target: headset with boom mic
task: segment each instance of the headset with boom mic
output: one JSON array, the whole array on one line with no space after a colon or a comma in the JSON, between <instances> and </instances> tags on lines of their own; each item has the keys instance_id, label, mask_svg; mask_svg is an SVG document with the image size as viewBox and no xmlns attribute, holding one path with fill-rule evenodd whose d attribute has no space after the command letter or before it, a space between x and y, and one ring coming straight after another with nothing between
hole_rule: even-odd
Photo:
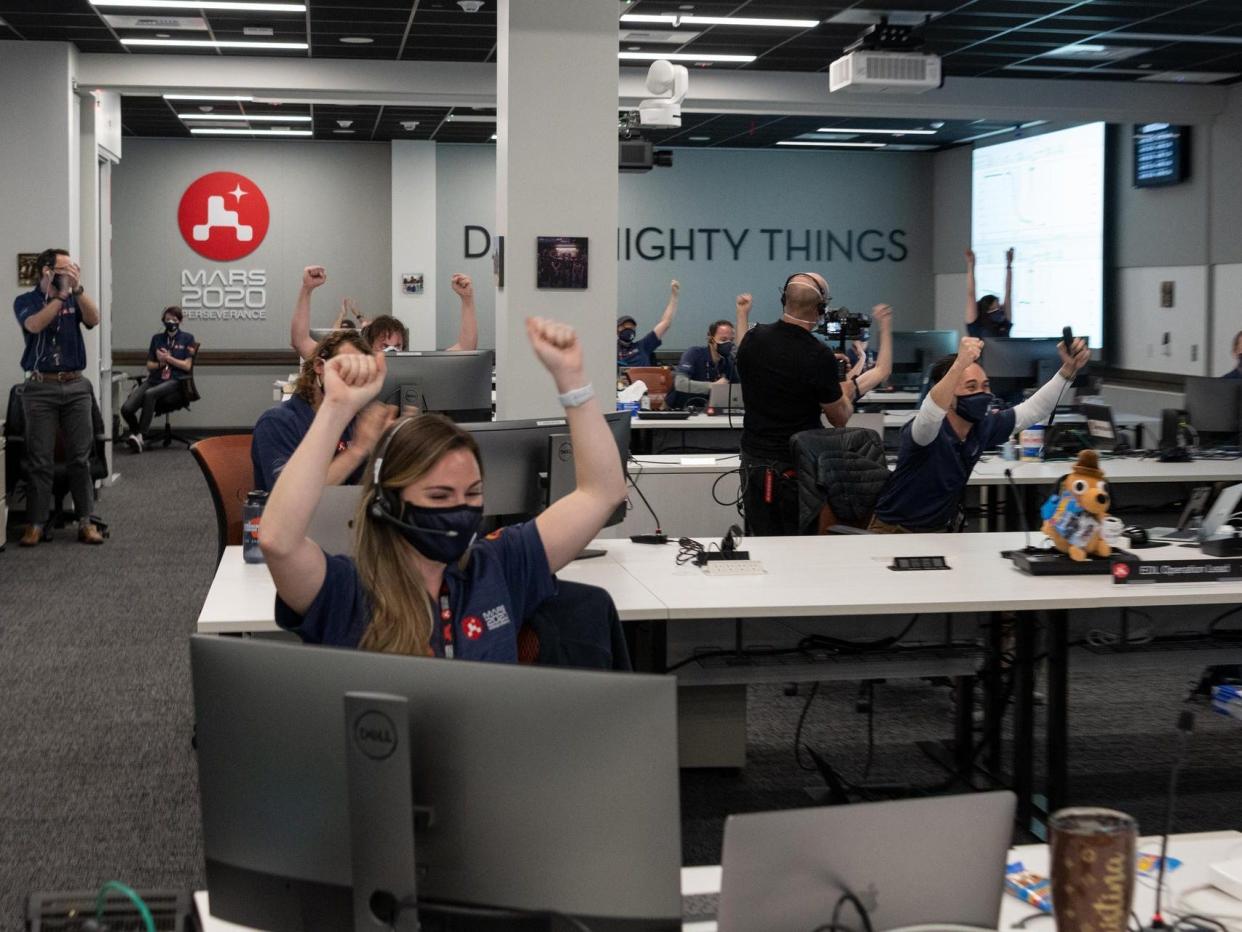
<instances>
[{"instance_id":1,"label":"headset with boom mic","mask_svg":"<svg viewBox=\"0 0 1242 932\"><path fill-rule=\"evenodd\" d=\"M806 273L795 273L790 275L780 289L780 300L783 308L786 304L786 292L793 279L801 276L808 281L801 283L815 289L819 299L816 312L821 315L826 312L830 297L825 291L821 289L817 281Z\"/></svg>"},{"instance_id":2,"label":"headset with boom mic","mask_svg":"<svg viewBox=\"0 0 1242 932\"><path fill-rule=\"evenodd\" d=\"M1185 762L1187 747L1195 725L1194 712L1184 711L1179 714L1177 725L1180 737L1177 753L1171 774L1166 813L1166 822L1161 845L1160 860L1157 882L1155 911L1151 923L1145 927L1144 932L1169 928L1161 913L1163 886L1166 869L1168 841L1173 828L1174 808L1178 775Z\"/></svg>"},{"instance_id":3,"label":"headset with boom mic","mask_svg":"<svg viewBox=\"0 0 1242 932\"><path fill-rule=\"evenodd\" d=\"M379 445L374 460L372 475L375 497L366 511L370 517L383 523L402 529L417 531L423 533L454 538L459 535L459 531L428 528L417 525L402 518L403 504L397 492L389 489L384 489L380 482L383 460L389 445L398 432L408 423L417 420L417 415L402 419L391 427Z\"/></svg>"}]
</instances>

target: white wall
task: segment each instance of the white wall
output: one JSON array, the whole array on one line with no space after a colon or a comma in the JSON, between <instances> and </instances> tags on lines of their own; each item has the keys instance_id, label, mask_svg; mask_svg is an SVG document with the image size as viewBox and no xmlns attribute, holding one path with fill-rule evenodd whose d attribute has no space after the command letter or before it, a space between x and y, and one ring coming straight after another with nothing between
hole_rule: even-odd
<instances>
[{"instance_id":1,"label":"white wall","mask_svg":"<svg viewBox=\"0 0 1242 932\"><path fill-rule=\"evenodd\" d=\"M394 315L408 327L410 336L410 348L428 350L453 344L456 337L438 345L436 340L437 318L436 311L437 289L437 145L432 142L394 141L391 145L391 256L392 282L391 305ZM407 273L424 275L424 291L420 294L404 294L399 276Z\"/></svg>"},{"instance_id":2,"label":"white wall","mask_svg":"<svg viewBox=\"0 0 1242 932\"><path fill-rule=\"evenodd\" d=\"M1192 266L1127 268L1119 270L1116 299L1120 312L1115 342L1121 367L1157 373L1208 375L1206 352L1207 330L1208 270L1205 265ZM1174 282L1174 307L1161 308L1161 282Z\"/></svg>"},{"instance_id":3,"label":"white wall","mask_svg":"<svg viewBox=\"0 0 1242 932\"><path fill-rule=\"evenodd\" d=\"M1235 337L1242 328L1242 264L1227 264L1213 266L1212 290L1214 309L1212 332L1212 352L1210 374L1223 374L1237 364L1232 355L1232 345Z\"/></svg>"}]
</instances>

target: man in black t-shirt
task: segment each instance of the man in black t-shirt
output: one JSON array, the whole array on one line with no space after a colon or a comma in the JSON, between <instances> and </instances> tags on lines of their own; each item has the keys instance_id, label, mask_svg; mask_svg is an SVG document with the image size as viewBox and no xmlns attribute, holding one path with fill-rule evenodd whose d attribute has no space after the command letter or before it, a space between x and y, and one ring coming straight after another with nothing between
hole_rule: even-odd
<instances>
[{"instance_id":1,"label":"man in black t-shirt","mask_svg":"<svg viewBox=\"0 0 1242 932\"><path fill-rule=\"evenodd\" d=\"M803 430L820 428L821 413L836 427L844 426L853 412L852 397L886 378L889 367L879 366L842 388L835 354L811 334L829 300L828 281L814 272L791 275L782 290L783 317L775 323L759 325L743 335L737 351L737 363L746 404L741 442L744 505L749 533L764 536L798 534L796 481L789 448L791 436ZM873 311L882 328L888 328L892 309L882 305Z\"/></svg>"}]
</instances>

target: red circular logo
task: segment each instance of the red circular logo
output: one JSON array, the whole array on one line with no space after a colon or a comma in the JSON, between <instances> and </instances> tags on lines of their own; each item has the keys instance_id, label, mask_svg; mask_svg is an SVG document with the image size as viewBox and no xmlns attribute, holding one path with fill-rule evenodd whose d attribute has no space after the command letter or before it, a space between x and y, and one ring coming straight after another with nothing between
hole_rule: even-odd
<instances>
[{"instance_id":1,"label":"red circular logo","mask_svg":"<svg viewBox=\"0 0 1242 932\"><path fill-rule=\"evenodd\" d=\"M476 616L468 616L463 619L462 626L464 632L467 638L471 640L477 640L483 635L485 628L481 619Z\"/></svg>"},{"instance_id":2,"label":"red circular logo","mask_svg":"<svg viewBox=\"0 0 1242 932\"><path fill-rule=\"evenodd\" d=\"M221 171L207 174L194 181L183 194L178 209L178 224L184 240L197 254L214 261L227 262L238 260L254 251L262 242L268 230L270 218L269 207L264 194L254 182L239 173Z\"/></svg>"},{"instance_id":3,"label":"red circular logo","mask_svg":"<svg viewBox=\"0 0 1242 932\"><path fill-rule=\"evenodd\" d=\"M1112 566L1112 572L1115 578L1119 580L1127 579L1131 572L1129 567L1126 563L1118 562Z\"/></svg>"}]
</instances>

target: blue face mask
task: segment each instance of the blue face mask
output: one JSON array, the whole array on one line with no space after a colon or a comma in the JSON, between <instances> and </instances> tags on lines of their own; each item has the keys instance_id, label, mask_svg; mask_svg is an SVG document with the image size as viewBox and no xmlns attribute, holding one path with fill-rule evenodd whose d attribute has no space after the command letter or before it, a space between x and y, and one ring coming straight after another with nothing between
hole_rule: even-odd
<instances>
[{"instance_id":1,"label":"blue face mask","mask_svg":"<svg viewBox=\"0 0 1242 932\"><path fill-rule=\"evenodd\" d=\"M475 540L483 515L482 507L465 505L437 508L417 506L404 501L400 519L404 526L398 528L399 533L422 555L433 562L449 564L458 561Z\"/></svg>"},{"instance_id":2,"label":"blue face mask","mask_svg":"<svg viewBox=\"0 0 1242 932\"><path fill-rule=\"evenodd\" d=\"M986 417L994 401L994 396L988 392L978 392L973 394L956 397L955 413L969 423L977 423Z\"/></svg>"}]
</instances>

